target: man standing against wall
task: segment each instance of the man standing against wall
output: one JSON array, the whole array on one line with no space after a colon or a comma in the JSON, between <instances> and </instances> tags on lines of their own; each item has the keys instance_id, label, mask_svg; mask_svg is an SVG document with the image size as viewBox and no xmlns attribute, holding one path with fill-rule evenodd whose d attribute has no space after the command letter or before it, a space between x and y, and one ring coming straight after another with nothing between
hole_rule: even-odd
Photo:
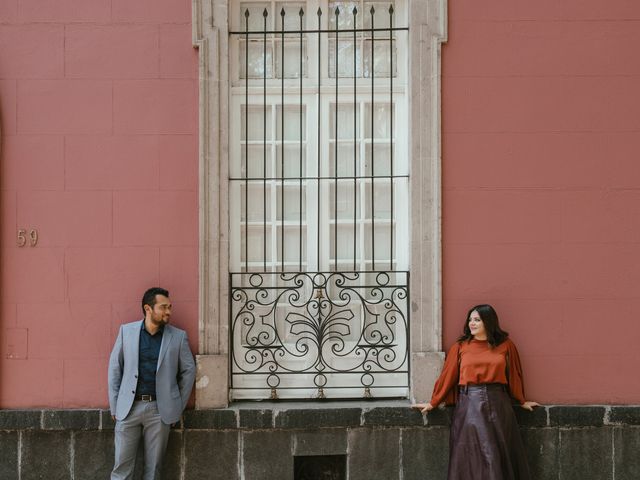
<instances>
[{"instance_id":1,"label":"man standing against wall","mask_svg":"<svg viewBox=\"0 0 640 480\"><path fill-rule=\"evenodd\" d=\"M195 365L185 332L168 324L171 314L171 305L168 291L161 288L151 288L145 292L142 301L144 320L122 325L110 356L108 376L110 412L116 422L115 431L115 463L111 476L112 480L128 479L132 477L139 442L142 435L144 444L144 480L159 479L164 454L167 446L171 425L178 422L190 396L195 377Z\"/></svg>"}]
</instances>

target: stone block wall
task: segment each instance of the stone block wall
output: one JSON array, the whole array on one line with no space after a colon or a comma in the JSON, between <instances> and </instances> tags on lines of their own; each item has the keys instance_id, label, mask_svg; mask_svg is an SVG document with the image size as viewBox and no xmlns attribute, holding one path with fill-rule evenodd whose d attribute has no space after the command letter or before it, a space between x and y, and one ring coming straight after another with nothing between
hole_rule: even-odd
<instances>
[{"instance_id":1,"label":"stone block wall","mask_svg":"<svg viewBox=\"0 0 640 480\"><path fill-rule=\"evenodd\" d=\"M172 430L163 477L168 480L212 479L229 480L294 480L295 457L344 455L346 460L345 480L446 479L450 409L438 410L424 417L408 408L407 402L364 403L258 403L235 405L228 409L187 411L180 425ZM640 477L640 406L547 406L530 413L517 409L516 413L526 446L533 478L537 480L563 479L636 480ZM113 457L113 423L107 410L0 410L0 478L24 480L41 479L108 479ZM142 474L139 461L136 479Z\"/></svg>"}]
</instances>

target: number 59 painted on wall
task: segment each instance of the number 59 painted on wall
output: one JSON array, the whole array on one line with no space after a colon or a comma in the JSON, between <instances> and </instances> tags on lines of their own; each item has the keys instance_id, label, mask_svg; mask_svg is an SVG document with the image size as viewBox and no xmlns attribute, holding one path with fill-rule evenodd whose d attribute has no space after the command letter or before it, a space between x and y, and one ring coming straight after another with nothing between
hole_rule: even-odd
<instances>
[{"instance_id":1,"label":"number 59 painted on wall","mask_svg":"<svg viewBox=\"0 0 640 480\"><path fill-rule=\"evenodd\" d=\"M29 240L29 244L32 248L36 246L38 241L38 230L34 229L29 230L28 235L26 229L18 229L17 234L17 247L24 247Z\"/></svg>"}]
</instances>

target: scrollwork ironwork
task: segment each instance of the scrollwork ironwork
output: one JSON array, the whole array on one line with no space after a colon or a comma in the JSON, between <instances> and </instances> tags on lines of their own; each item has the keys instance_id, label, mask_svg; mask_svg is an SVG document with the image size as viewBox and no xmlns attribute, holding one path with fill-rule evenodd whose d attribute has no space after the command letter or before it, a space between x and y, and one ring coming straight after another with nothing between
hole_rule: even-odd
<instances>
[{"instance_id":1,"label":"scrollwork ironwork","mask_svg":"<svg viewBox=\"0 0 640 480\"><path fill-rule=\"evenodd\" d=\"M393 386L398 387L397 382L408 383L408 353L409 311L408 272L375 272L236 273L231 274L231 304L230 319L232 346L232 388L237 389L247 388L246 377L253 377L250 383L254 389L260 389L260 385L275 398L279 389L316 388L317 397L324 397L328 389L356 389L364 393L360 396L371 396L371 389L388 387L385 376L393 375ZM349 376L338 381L340 374Z\"/></svg>"}]
</instances>

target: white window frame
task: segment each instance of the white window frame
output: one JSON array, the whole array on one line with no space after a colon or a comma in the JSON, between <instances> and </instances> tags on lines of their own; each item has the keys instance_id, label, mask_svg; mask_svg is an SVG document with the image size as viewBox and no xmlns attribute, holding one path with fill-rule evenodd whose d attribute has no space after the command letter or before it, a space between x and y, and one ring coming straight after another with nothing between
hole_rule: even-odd
<instances>
[{"instance_id":1,"label":"white window frame","mask_svg":"<svg viewBox=\"0 0 640 480\"><path fill-rule=\"evenodd\" d=\"M407 101L409 105L410 201L410 247L408 252L411 275L411 398L426 399L442 362L441 339L440 156L441 147L440 90L440 66L441 44L446 41L446 0L409 0L407 14L409 31L408 60L409 64ZM220 407L228 404L229 339L228 332L229 215L228 194L229 126L226 120L229 115L229 24L227 0L193 0L193 44L199 49L200 75L200 286L198 375L196 389L196 408Z\"/></svg>"}]
</instances>

